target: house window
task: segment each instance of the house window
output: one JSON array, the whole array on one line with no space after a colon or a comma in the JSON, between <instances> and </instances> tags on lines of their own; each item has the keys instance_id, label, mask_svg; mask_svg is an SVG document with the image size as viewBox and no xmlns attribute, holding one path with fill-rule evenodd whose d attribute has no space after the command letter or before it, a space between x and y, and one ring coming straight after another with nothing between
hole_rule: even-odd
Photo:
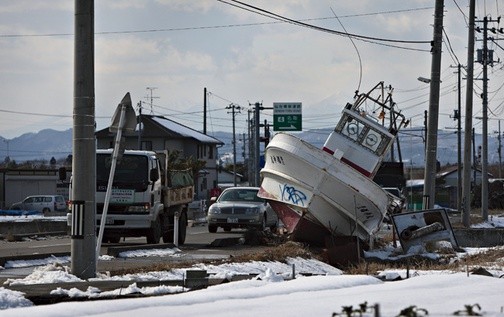
<instances>
[{"instance_id":1,"label":"house window","mask_svg":"<svg viewBox=\"0 0 504 317\"><path fill-rule=\"evenodd\" d=\"M152 141L142 141L141 144L141 150L146 150L151 151L152 149Z\"/></svg>"},{"instance_id":2,"label":"house window","mask_svg":"<svg viewBox=\"0 0 504 317\"><path fill-rule=\"evenodd\" d=\"M208 146L209 152L208 157L209 159L213 159L214 157L213 150L213 146L211 145Z\"/></svg>"},{"instance_id":3,"label":"house window","mask_svg":"<svg viewBox=\"0 0 504 317\"><path fill-rule=\"evenodd\" d=\"M197 154L198 158L205 158L206 156L206 145L198 145L197 150Z\"/></svg>"},{"instance_id":4,"label":"house window","mask_svg":"<svg viewBox=\"0 0 504 317\"><path fill-rule=\"evenodd\" d=\"M205 176L202 180L200 188L200 192L201 191L207 190L207 179Z\"/></svg>"}]
</instances>

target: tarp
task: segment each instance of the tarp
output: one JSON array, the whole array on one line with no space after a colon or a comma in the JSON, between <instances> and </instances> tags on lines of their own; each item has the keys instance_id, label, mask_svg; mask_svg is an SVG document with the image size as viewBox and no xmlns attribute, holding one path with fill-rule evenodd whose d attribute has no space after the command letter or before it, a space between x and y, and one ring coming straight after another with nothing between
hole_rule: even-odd
<instances>
[{"instance_id":1,"label":"tarp","mask_svg":"<svg viewBox=\"0 0 504 317\"><path fill-rule=\"evenodd\" d=\"M170 170L171 182L171 187L176 188L189 186L193 186L194 185L194 181L191 172L188 170L172 170L171 172Z\"/></svg>"},{"instance_id":2,"label":"tarp","mask_svg":"<svg viewBox=\"0 0 504 317\"><path fill-rule=\"evenodd\" d=\"M0 216L19 216L34 215L38 215L43 213L41 211L31 210L0 210Z\"/></svg>"}]
</instances>

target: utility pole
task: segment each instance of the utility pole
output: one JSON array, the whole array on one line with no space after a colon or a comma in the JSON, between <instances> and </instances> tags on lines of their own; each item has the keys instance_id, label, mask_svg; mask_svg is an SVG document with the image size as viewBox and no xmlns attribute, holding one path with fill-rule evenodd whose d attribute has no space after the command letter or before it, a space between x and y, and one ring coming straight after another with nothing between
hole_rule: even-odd
<instances>
[{"instance_id":1,"label":"utility pole","mask_svg":"<svg viewBox=\"0 0 504 317\"><path fill-rule=\"evenodd\" d=\"M463 209L462 216L462 222L465 228L470 226L470 216L471 208L470 204L471 190L471 159L472 153L471 149L472 131L473 96L474 56L474 40L475 18L475 0L470 0L469 5L468 37L467 71L466 102L464 146L463 178L463 186L462 205Z\"/></svg>"},{"instance_id":2,"label":"utility pole","mask_svg":"<svg viewBox=\"0 0 504 317\"><path fill-rule=\"evenodd\" d=\"M254 172L253 167L253 163L255 155L253 149L254 149L252 137L252 125L251 114L254 110L250 109L248 111L248 118L247 122L248 130L248 135L247 137L249 141L248 144L248 181L250 186L252 186L253 182L253 178Z\"/></svg>"},{"instance_id":3,"label":"utility pole","mask_svg":"<svg viewBox=\"0 0 504 317\"><path fill-rule=\"evenodd\" d=\"M138 150L142 150L141 143L142 125L142 120L141 122L142 114L142 101L139 101L138 106L138 114L139 112L138 121Z\"/></svg>"},{"instance_id":4,"label":"utility pole","mask_svg":"<svg viewBox=\"0 0 504 317\"><path fill-rule=\"evenodd\" d=\"M476 21L483 23L483 49L478 51L478 62L483 65L483 80L482 107L482 164L481 173L482 171L481 188L481 216L484 221L488 220L488 65L493 66L493 51L488 49L488 22L500 22L500 17L496 20L494 20L485 16L482 21Z\"/></svg>"},{"instance_id":5,"label":"utility pole","mask_svg":"<svg viewBox=\"0 0 504 317\"><path fill-rule=\"evenodd\" d=\"M461 146L461 64L458 64L458 88L457 121L457 161L458 165L457 172L458 172L457 179L457 211L461 213L462 207L462 160L461 153L462 155Z\"/></svg>"},{"instance_id":6,"label":"utility pole","mask_svg":"<svg viewBox=\"0 0 504 317\"><path fill-rule=\"evenodd\" d=\"M254 186L260 186L259 164L260 160L260 132L259 134L260 119L259 117L262 104L258 102L255 103L254 114L254 125L255 131L254 129L255 135L254 137L255 141L255 146L254 169Z\"/></svg>"},{"instance_id":7,"label":"utility pole","mask_svg":"<svg viewBox=\"0 0 504 317\"><path fill-rule=\"evenodd\" d=\"M203 114L203 134L207 135L207 89L205 86L204 91L204 96L203 107L204 105Z\"/></svg>"},{"instance_id":8,"label":"utility pole","mask_svg":"<svg viewBox=\"0 0 504 317\"><path fill-rule=\"evenodd\" d=\"M457 109L454 114L453 119L457 121L457 211L462 211L462 176L461 139L461 71L462 65L458 63L457 67L458 81L458 98Z\"/></svg>"},{"instance_id":9,"label":"utility pole","mask_svg":"<svg viewBox=\"0 0 504 317\"><path fill-rule=\"evenodd\" d=\"M481 216L485 222L488 218L488 100L487 96L488 80L488 51L487 43L488 29L488 19L485 15L483 22L484 26L483 37L483 57L482 55L483 72L482 115L483 119L482 126L482 160L481 167L482 165L481 194Z\"/></svg>"},{"instance_id":10,"label":"utility pole","mask_svg":"<svg viewBox=\"0 0 504 317\"><path fill-rule=\"evenodd\" d=\"M73 171L72 192L71 259L71 270L73 274L82 279L92 278L96 276L96 266L97 260L95 250L96 246L95 191L96 182L95 163L96 158L95 127L95 99L94 76L94 0L75 0L74 45L74 63L73 144L73 158L72 167Z\"/></svg>"},{"instance_id":11,"label":"utility pole","mask_svg":"<svg viewBox=\"0 0 504 317\"><path fill-rule=\"evenodd\" d=\"M244 162L248 161L246 159L246 146L247 142L245 134L246 133L242 133L243 146L242 147L242 155Z\"/></svg>"},{"instance_id":12,"label":"utility pole","mask_svg":"<svg viewBox=\"0 0 504 317\"><path fill-rule=\"evenodd\" d=\"M499 178L502 178L502 163L501 146L501 128L500 119L498 122L498 148L499 166Z\"/></svg>"},{"instance_id":13,"label":"utility pole","mask_svg":"<svg viewBox=\"0 0 504 317\"><path fill-rule=\"evenodd\" d=\"M266 148L270 140L270 132L269 127L270 127L266 119L265 118L263 126L264 128L264 137L262 138L261 139L262 142L264 142L264 148Z\"/></svg>"},{"instance_id":14,"label":"utility pole","mask_svg":"<svg viewBox=\"0 0 504 317\"><path fill-rule=\"evenodd\" d=\"M242 107L231 104L225 108L227 109L231 109L232 119L233 139L232 144L233 142L233 176L234 184L235 188L237 186L236 167L236 144L235 123L235 116L237 112L236 111L240 112L241 108Z\"/></svg>"},{"instance_id":15,"label":"utility pole","mask_svg":"<svg viewBox=\"0 0 504 317\"><path fill-rule=\"evenodd\" d=\"M436 0L435 9L432 55L431 73L428 126L426 148L426 163L424 177L424 190L423 209L433 209L435 201L435 184L437 168L437 137L439 108L440 86L441 58L443 19L444 0Z\"/></svg>"}]
</instances>

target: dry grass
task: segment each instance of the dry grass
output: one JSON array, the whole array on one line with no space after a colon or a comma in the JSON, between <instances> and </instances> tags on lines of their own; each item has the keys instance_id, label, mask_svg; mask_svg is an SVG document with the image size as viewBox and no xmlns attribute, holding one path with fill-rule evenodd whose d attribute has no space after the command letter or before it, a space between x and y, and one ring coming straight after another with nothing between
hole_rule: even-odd
<instances>
[{"instance_id":1,"label":"dry grass","mask_svg":"<svg viewBox=\"0 0 504 317\"><path fill-rule=\"evenodd\" d=\"M345 267L337 267L345 271L346 274L357 274L374 275L382 271L389 269L430 270L441 270L462 271L473 270L477 268L501 268L504 264L504 248L494 248L478 254L466 256L462 259L458 258L453 250L446 248L442 248L435 252L441 256L435 260L419 255L392 261L375 259L362 259L361 262ZM121 269L110 273L114 275L132 274L136 273L156 271L166 271L179 268L189 268L198 263L218 265L225 263L238 263L254 261L274 261L285 262L287 258L292 258L299 257L323 261L327 258L325 254L326 250L321 248L310 248L300 243L292 242L287 242L277 246L272 246L256 252L235 256L221 260L208 260L168 262L145 267L141 269Z\"/></svg>"},{"instance_id":2,"label":"dry grass","mask_svg":"<svg viewBox=\"0 0 504 317\"><path fill-rule=\"evenodd\" d=\"M435 270L467 271L477 268L501 268L504 264L504 247L489 249L480 253L459 258L456 252L451 247L444 244L425 245L426 251L438 254L440 258L434 259L420 255L404 257L398 247L397 259L391 260L386 260L374 258L362 258L360 262L343 267L337 266L348 274L359 274L374 275L387 269ZM327 250L323 248L314 248L301 243L276 239L274 243L268 242L269 247L263 248L259 251L241 254L224 259L217 260L177 261L147 266L141 269L119 269L109 273L113 275L119 275L155 271L166 271L179 268L189 268L197 264L208 264L217 265L225 263L239 263L255 261L273 261L284 262L289 258L294 258L298 257L310 259L316 259L324 262L328 262ZM376 242L374 248L378 249L391 244L393 237L389 235Z\"/></svg>"},{"instance_id":3,"label":"dry grass","mask_svg":"<svg viewBox=\"0 0 504 317\"><path fill-rule=\"evenodd\" d=\"M247 253L219 260L202 260L169 262L147 266L140 269L136 268L132 269L126 269L122 268L110 272L111 275L120 275L156 271L167 271L172 269L185 268L189 268L198 263L218 265L225 263L240 263L254 261L275 261L284 262L288 258L302 257L303 258L315 258L320 259L322 258L313 253L303 244L290 241L276 246L271 246L256 252Z\"/></svg>"}]
</instances>

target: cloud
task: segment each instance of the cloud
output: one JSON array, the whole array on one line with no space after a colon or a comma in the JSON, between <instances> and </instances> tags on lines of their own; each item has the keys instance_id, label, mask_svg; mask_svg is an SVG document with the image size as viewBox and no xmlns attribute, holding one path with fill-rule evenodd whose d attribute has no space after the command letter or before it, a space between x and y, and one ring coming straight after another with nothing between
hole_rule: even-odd
<instances>
[{"instance_id":1,"label":"cloud","mask_svg":"<svg viewBox=\"0 0 504 317\"><path fill-rule=\"evenodd\" d=\"M24 13L25 14L28 12L44 10L55 11L69 11L74 9L74 1L60 0L43 1L21 0L3 0L0 9L0 14Z\"/></svg>"},{"instance_id":2,"label":"cloud","mask_svg":"<svg viewBox=\"0 0 504 317\"><path fill-rule=\"evenodd\" d=\"M214 0L200 0L196 1L178 0L156 0L156 2L162 5L167 6L173 9L178 11L195 12L205 13L219 4Z\"/></svg>"},{"instance_id":3,"label":"cloud","mask_svg":"<svg viewBox=\"0 0 504 317\"><path fill-rule=\"evenodd\" d=\"M144 0L116 0L112 1L107 1L102 4L105 5L111 8L116 9L129 9L131 8L136 9L140 9L145 7L146 5L146 1Z\"/></svg>"}]
</instances>

